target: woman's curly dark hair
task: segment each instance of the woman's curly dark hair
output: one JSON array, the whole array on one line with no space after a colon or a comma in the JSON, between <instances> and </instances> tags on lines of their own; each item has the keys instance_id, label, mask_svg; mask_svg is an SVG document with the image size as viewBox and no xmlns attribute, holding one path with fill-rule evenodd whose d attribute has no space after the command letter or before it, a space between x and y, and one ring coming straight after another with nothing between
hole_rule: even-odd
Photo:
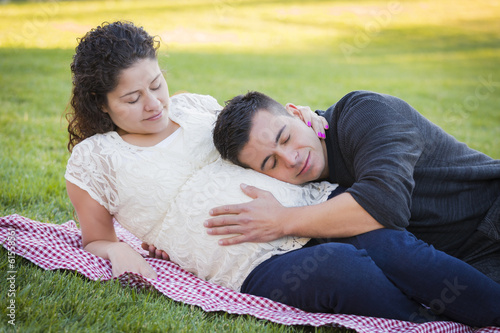
<instances>
[{"instance_id":1,"label":"woman's curly dark hair","mask_svg":"<svg viewBox=\"0 0 500 333\"><path fill-rule=\"evenodd\" d=\"M79 41L71 66L73 89L70 104L72 109L66 114L69 136L68 149L71 153L74 146L85 139L97 133L104 133L117 129L107 113L103 112L103 108L107 103L107 94L116 88L121 71L130 67L140 59L156 59L160 42L148 34L142 27L137 27L133 23L117 21L113 23L104 23L88 32Z\"/></svg>"}]
</instances>

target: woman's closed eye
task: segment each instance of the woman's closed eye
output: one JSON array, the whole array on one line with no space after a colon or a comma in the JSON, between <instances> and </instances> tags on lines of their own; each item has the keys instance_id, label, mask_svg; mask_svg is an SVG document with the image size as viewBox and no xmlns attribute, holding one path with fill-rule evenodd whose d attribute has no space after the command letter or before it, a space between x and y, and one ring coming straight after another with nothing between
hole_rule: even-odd
<instances>
[{"instance_id":1,"label":"woman's closed eye","mask_svg":"<svg viewBox=\"0 0 500 333\"><path fill-rule=\"evenodd\" d=\"M130 104L134 104L139 100L140 96L139 94L136 99L132 101L128 101L127 103Z\"/></svg>"},{"instance_id":2,"label":"woman's closed eye","mask_svg":"<svg viewBox=\"0 0 500 333\"><path fill-rule=\"evenodd\" d=\"M130 104L134 104L139 101L140 97L140 93L135 100L129 101L126 103ZM161 88L161 81L159 84L154 87L150 88L153 91L155 91Z\"/></svg>"}]
</instances>

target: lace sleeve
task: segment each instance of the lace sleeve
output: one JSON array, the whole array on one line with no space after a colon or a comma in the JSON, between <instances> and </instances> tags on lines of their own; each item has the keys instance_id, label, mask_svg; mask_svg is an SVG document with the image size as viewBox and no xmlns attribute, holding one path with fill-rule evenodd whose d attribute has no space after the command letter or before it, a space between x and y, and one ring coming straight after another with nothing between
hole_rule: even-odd
<instances>
[{"instance_id":1,"label":"lace sleeve","mask_svg":"<svg viewBox=\"0 0 500 333\"><path fill-rule=\"evenodd\" d=\"M115 174L112 166L111 159L107 157L97 143L95 136L85 140L74 147L72 154L68 161L65 175L65 179L87 192L91 197L108 210L110 214L115 215L119 203L115 184L116 184Z\"/></svg>"}]
</instances>

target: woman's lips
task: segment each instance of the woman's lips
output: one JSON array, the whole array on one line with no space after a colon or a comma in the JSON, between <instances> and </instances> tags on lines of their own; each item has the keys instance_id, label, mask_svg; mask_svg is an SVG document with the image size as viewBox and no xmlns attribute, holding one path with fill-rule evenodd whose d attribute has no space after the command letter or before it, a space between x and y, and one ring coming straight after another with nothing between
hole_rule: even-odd
<instances>
[{"instance_id":1,"label":"woman's lips","mask_svg":"<svg viewBox=\"0 0 500 333\"><path fill-rule=\"evenodd\" d=\"M152 121L157 120L161 118L163 114L163 111L161 111L161 112L149 118L145 119L147 121Z\"/></svg>"}]
</instances>

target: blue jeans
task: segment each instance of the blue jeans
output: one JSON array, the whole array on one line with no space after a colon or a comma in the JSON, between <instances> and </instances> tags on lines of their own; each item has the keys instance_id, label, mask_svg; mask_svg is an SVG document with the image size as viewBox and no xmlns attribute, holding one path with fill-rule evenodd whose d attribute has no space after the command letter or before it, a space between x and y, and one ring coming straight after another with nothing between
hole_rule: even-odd
<instances>
[{"instance_id":1,"label":"blue jeans","mask_svg":"<svg viewBox=\"0 0 500 333\"><path fill-rule=\"evenodd\" d=\"M388 318L417 322L440 320L452 320L473 326L500 326L500 285L464 262L435 249L408 232L386 229L380 229L353 237L341 239L313 239L304 248L273 257L262 263L251 272L242 285L241 291L247 293L265 297L311 312L342 313Z\"/></svg>"}]
</instances>

